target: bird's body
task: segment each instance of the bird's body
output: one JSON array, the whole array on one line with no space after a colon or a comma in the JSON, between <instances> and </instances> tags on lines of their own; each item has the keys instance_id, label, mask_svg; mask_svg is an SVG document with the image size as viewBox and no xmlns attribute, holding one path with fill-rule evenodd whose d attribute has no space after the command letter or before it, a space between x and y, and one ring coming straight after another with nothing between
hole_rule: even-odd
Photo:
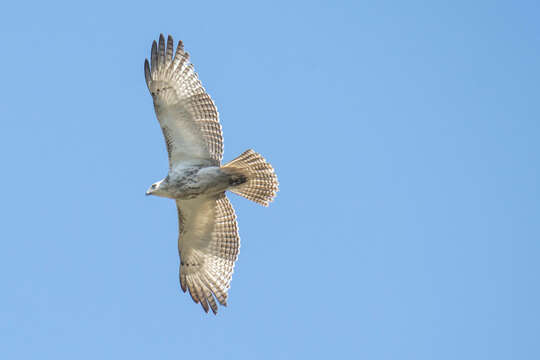
<instances>
[{"instance_id":1,"label":"bird's body","mask_svg":"<svg viewBox=\"0 0 540 360\"><path fill-rule=\"evenodd\" d=\"M162 34L158 44L154 41L151 54L151 65L145 60L145 78L154 103L155 112L162 129L169 157L169 171L166 177L149 188L146 194L175 199L177 204L179 227L178 247L180 256L180 283L183 291L189 291L194 301L201 304L204 310L217 312L217 302L225 306L233 270L240 246L235 212L226 195L227 190L266 206L274 197L278 189L277 178L272 167L263 157L252 150L248 150L222 167L221 163L223 150L222 132L217 110L211 98L205 91L189 61L189 55L183 50L183 45L180 41L174 53L172 36L168 36L167 45Z\"/></svg>"},{"instance_id":2,"label":"bird's body","mask_svg":"<svg viewBox=\"0 0 540 360\"><path fill-rule=\"evenodd\" d=\"M222 193L228 189L234 182L233 177L225 172L221 167L215 166L194 165L190 164L185 166L179 166L169 172L168 176L160 182L159 190L151 194L174 199L182 200L189 199L204 195L214 195Z\"/></svg>"}]
</instances>

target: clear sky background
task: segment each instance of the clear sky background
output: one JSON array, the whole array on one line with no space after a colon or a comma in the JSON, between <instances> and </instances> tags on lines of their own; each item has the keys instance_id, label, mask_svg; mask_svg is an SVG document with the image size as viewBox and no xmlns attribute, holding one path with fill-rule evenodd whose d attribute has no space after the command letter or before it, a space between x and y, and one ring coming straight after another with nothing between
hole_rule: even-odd
<instances>
[{"instance_id":1,"label":"clear sky background","mask_svg":"<svg viewBox=\"0 0 540 360\"><path fill-rule=\"evenodd\" d=\"M540 7L536 1L279 2L175 1L154 2L4 2L0 16L2 85L0 89L1 230L0 257L0 350L3 359L456 359L539 359L540 151ZM167 174L166 150L143 77L143 62L160 31L184 41L204 85L218 106L224 131L226 162L250 147L263 154L276 168L281 187L275 202L267 209L230 194L238 215L242 245L231 287L229 305L215 316L206 313L180 290L178 281L177 216L173 201L143 195L149 185Z\"/></svg>"}]
</instances>

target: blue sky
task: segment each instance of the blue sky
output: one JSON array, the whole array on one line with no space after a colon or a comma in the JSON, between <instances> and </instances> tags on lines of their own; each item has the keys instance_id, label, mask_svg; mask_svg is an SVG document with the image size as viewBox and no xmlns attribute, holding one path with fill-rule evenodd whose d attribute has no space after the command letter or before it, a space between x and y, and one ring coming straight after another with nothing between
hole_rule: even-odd
<instances>
[{"instance_id":1,"label":"blue sky","mask_svg":"<svg viewBox=\"0 0 540 360\"><path fill-rule=\"evenodd\" d=\"M444 2L199 2L163 1L158 6L150 2L20 2L4 3L0 18L2 84L0 88L2 185L0 265L0 345L4 359L187 358L284 359L538 359L540 219L540 84L539 7L537 2L464 1ZM177 215L173 201L143 196L147 186L166 175L167 161L164 143L144 81L143 62L160 32L184 41L204 85L218 106L224 131L226 161L250 147L261 153L276 167L281 187L275 202L267 209L230 194L238 216L242 245L231 287L229 305L216 316L205 314L178 286Z\"/></svg>"}]
</instances>

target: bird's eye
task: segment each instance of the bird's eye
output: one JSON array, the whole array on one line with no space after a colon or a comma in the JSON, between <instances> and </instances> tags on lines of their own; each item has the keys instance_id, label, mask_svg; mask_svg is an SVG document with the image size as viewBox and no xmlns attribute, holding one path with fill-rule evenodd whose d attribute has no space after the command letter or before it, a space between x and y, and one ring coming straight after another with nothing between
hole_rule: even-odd
<instances>
[{"instance_id":1,"label":"bird's eye","mask_svg":"<svg viewBox=\"0 0 540 360\"><path fill-rule=\"evenodd\" d=\"M153 189L155 189L157 187L156 184L154 184L150 187Z\"/></svg>"}]
</instances>

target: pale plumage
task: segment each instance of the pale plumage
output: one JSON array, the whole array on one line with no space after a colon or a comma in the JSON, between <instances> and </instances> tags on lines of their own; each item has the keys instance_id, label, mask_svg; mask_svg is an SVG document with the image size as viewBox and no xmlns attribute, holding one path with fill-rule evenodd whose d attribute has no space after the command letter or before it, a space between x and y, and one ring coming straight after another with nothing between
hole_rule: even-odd
<instances>
[{"instance_id":1,"label":"pale plumage","mask_svg":"<svg viewBox=\"0 0 540 360\"><path fill-rule=\"evenodd\" d=\"M171 36L168 37L166 50L163 36L160 36L159 48L154 40L151 53L151 67L146 59L145 64L145 77L150 92L154 99L156 114L161 125L166 142L169 155L169 165L196 159L212 159L215 166L221 162L223 151L222 131L217 110L211 98L205 91L192 65L189 61L189 54L184 51L182 41L178 42L176 53L173 59L173 41Z\"/></svg>"},{"instance_id":2,"label":"pale plumage","mask_svg":"<svg viewBox=\"0 0 540 360\"><path fill-rule=\"evenodd\" d=\"M278 189L277 178L272 167L263 157L252 150L248 150L226 165L221 166L223 147L222 131L217 110L211 98L205 91L189 60L189 55L184 51L182 42L178 43L176 53L171 35L166 42L161 34L159 43L153 42L150 63L146 60L144 65L145 79L153 99L156 114L163 132L169 157L169 173L166 178L152 185L146 194L172 198L176 200L179 223L180 284L183 291L189 291L194 301L200 304L207 313L211 309L216 314L219 303L226 306L233 269L240 247L235 211L224 193L226 189L266 206L273 199Z\"/></svg>"}]
</instances>

